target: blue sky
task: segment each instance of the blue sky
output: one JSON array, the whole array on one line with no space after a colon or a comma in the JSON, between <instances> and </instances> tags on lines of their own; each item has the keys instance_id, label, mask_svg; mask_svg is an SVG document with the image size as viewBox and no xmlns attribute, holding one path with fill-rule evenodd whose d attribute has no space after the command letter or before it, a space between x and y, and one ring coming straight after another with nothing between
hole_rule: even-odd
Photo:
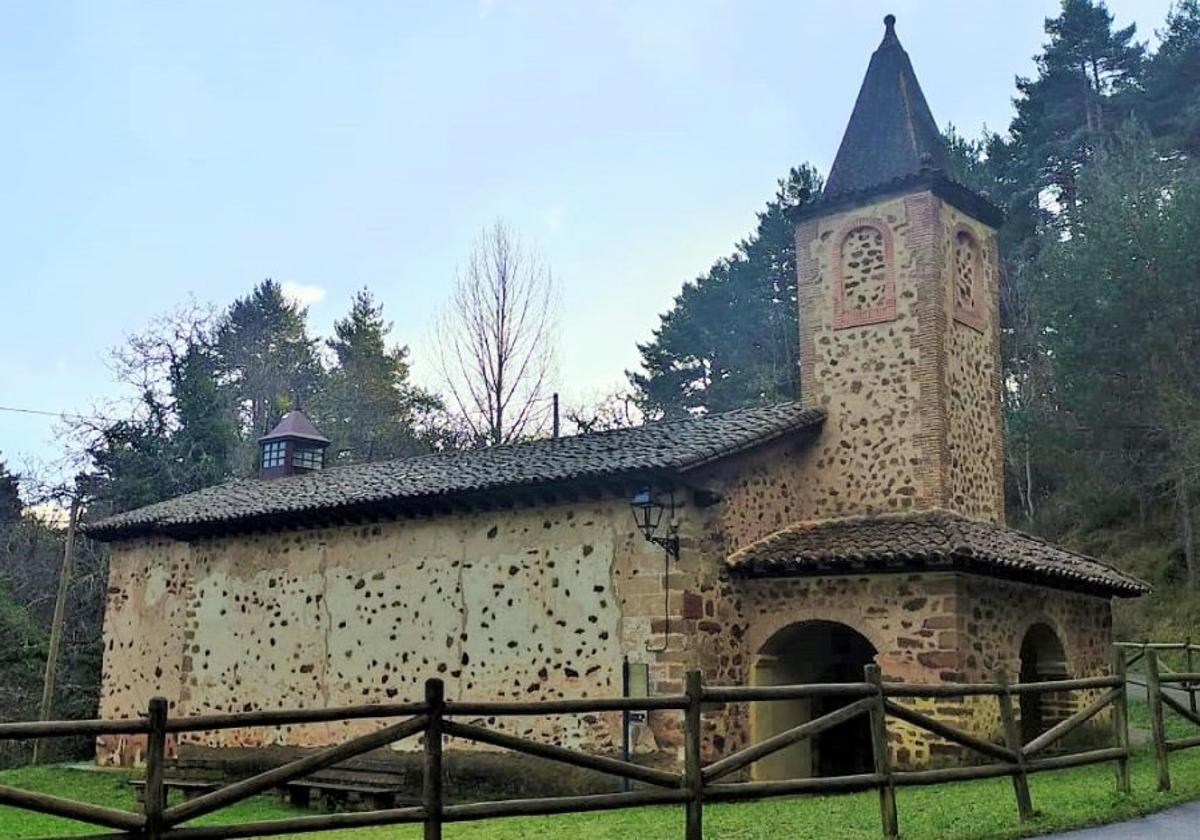
<instances>
[{"instance_id":1,"label":"blue sky","mask_svg":"<svg viewBox=\"0 0 1200 840\"><path fill-rule=\"evenodd\" d=\"M562 285L560 388L577 400L616 387L682 282L701 273L753 227L754 216L789 166L807 161L828 169L886 12L892 11L937 120L970 134L1009 123L1014 74L1029 74L1057 0L985 3L944 0L815 0L780 2L386 2L6 2L0 7L0 300L0 405L80 412L119 393L105 365L107 349L190 296L224 305L266 276L276 278L309 302L313 331L324 334L363 284L382 299L398 340L411 346L417 378L433 385L430 324L479 229L501 217L538 245ZM53 419L0 412L0 453L13 465L56 457ZM1162 24L1170 0L1109 0L1119 25L1135 22L1143 40Z\"/></svg>"}]
</instances>

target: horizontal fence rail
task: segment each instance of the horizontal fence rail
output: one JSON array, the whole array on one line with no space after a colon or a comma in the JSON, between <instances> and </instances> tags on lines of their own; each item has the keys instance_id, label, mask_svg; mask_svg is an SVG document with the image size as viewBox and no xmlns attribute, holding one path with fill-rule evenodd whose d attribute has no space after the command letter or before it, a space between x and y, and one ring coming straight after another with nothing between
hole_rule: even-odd
<instances>
[{"instance_id":1,"label":"horizontal fence rail","mask_svg":"<svg viewBox=\"0 0 1200 840\"><path fill-rule=\"evenodd\" d=\"M1169 753L1200 746L1200 735L1180 738L1167 738L1164 712L1170 710L1196 727L1200 727L1200 716L1197 712L1197 693L1200 688L1200 673L1196 673L1193 654L1196 649L1189 641L1180 647L1170 646L1161 643L1140 645L1145 664L1145 683L1136 683L1146 688L1150 715L1151 735L1154 748L1158 791L1167 791L1171 789ZM1186 653L1187 672L1173 672L1159 659L1162 650L1182 650ZM1187 694L1187 706L1171 692Z\"/></svg>"},{"instance_id":2,"label":"horizontal fence rail","mask_svg":"<svg viewBox=\"0 0 1200 840\"><path fill-rule=\"evenodd\" d=\"M882 836L899 837L896 788L1010 776L1019 818L1024 821L1034 816L1027 775L1098 763L1113 763L1117 792L1130 792L1126 661L1144 661L1159 788L1170 788L1168 754L1200 745L1200 737L1167 739L1163 711L1170 710L1200 728L1200 715L1170 691L1185 691L1193 702L1200 677L1189 661L1187 671L1163 673L1159 651L1193 651L1189 643L1118 643L1109 676L1010 684L1002 670L991 683L921 684L885 681L877 665L867 665L862 682L767 686L704 686L699 672L688 672L685 694L637 698L607 698L516 702L446 701L441 680L427 680L424 701L304 710L263 711L168 718L166 700L152 699L145 718L0 724L0 740L87 735L146 735L146 774L143 813L129 812L0 785L0 805L73 819L111 832L94 837L152 840L255 837L410 823L423 824L427 840L440 839L444 823L499 818L658 806L684 806L684 838L698 840L703 836L703 803L870 790L878 792ZM382 747L417 736L422 737L423 787L420 805L209 826L184 825L193 820ZM381 727L174 805L167 804L165 774L167 735L235 728L288 726L353 720L379 720ZM602 773L646 786L614 793L459 803L448 802L444 788L443 740L448 737ZM685 756L681 773L540 742L481 724L480 719L637 711L682 712ZM869 722L872 770L839 776L748 781L737 775L763 759L861 717ZM839 705L809 720L705 764L702 749L702 712L730 704L776 703L814 698ZM889 721L899 721L989 760L987 764L905 771L891 766ZM999 743L907 704L917 699L988 697L997 703L1003 739ZM1076 704L1074 712L1026 742L1021 736L1015 702L1027 694L1094 692ZM1047 750L1107 710L1111 711L1111 745L1046 757Z\"/></svg>"}]
</instances>

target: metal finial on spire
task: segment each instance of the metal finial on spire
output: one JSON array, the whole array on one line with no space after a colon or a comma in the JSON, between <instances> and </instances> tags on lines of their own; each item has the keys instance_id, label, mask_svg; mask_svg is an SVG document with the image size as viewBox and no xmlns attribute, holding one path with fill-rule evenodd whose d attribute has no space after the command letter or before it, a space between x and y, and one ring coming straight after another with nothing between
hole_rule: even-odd
<instances>
[{"instance_id":1,"label":"metal finial on spire","mask_svg":"<svg viewBox=\"0 0 1200 840\"><path fill-rule=\"evenodd\" d=\"M885 28L889 31L894 29L896 19L895 15L890 13L885 16L884 21Z\"/></svg>"}]
</instances>

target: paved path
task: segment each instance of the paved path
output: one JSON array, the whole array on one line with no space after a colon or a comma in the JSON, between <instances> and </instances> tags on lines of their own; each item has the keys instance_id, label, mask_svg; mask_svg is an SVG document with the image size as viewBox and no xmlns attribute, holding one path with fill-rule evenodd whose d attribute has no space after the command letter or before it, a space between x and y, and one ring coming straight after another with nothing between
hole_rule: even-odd
<instances>
[{"instance_id":1,"label":"paved path","mask_svg":"<svg viewBox=\"0 0 1200 840\"><path fill-rule=\"evenodd\" d=\"M1147 690L1145 686L1139 683L1144 682L1144 675L1140 674L1131 675L1139 682L1132 682L1127 683L1127 693L1130 699L1143 700L1147 700ZM1186 706L1188 705L1188 692L1181 689L1173 688L1164 686L1164 693L1170 696L1178 702Z\"/></svg>"},{"instance_id":2,"label":"paved path","mask_svg":"<svg viewBox=\"0 0 1200 840\"><path fill-rule=\"evenodd\" d=\"M1191 802L1136 820L1081 830L1043 836L1048 840L1188 840L1200 837L1200 802Z\"/></svg>"}]
</instances>

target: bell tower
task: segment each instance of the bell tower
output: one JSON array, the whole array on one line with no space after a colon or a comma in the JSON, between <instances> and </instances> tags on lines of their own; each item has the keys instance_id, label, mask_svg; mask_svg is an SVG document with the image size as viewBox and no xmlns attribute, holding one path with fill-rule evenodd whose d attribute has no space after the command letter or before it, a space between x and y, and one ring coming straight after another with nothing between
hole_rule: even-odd
<instances>
[{"instance_id":1,"label":"bell tower","mask_svg":"<svg viewBox=\"0 0 1200 840\"><path fill-rule=\"evenodd\" d=\"M950 179L946 148L907 55L896 36L894 15L886 16L884 38L873 55L821 198L795 213L800 330L801 396L807 406L824 408L829 416L812 462L810 493L823 517L946 509L977 519L1003 523L1003 465L1001 433L997 255L995 231L1004 217L987 198Z\"/></svg>"}]
</instances>

